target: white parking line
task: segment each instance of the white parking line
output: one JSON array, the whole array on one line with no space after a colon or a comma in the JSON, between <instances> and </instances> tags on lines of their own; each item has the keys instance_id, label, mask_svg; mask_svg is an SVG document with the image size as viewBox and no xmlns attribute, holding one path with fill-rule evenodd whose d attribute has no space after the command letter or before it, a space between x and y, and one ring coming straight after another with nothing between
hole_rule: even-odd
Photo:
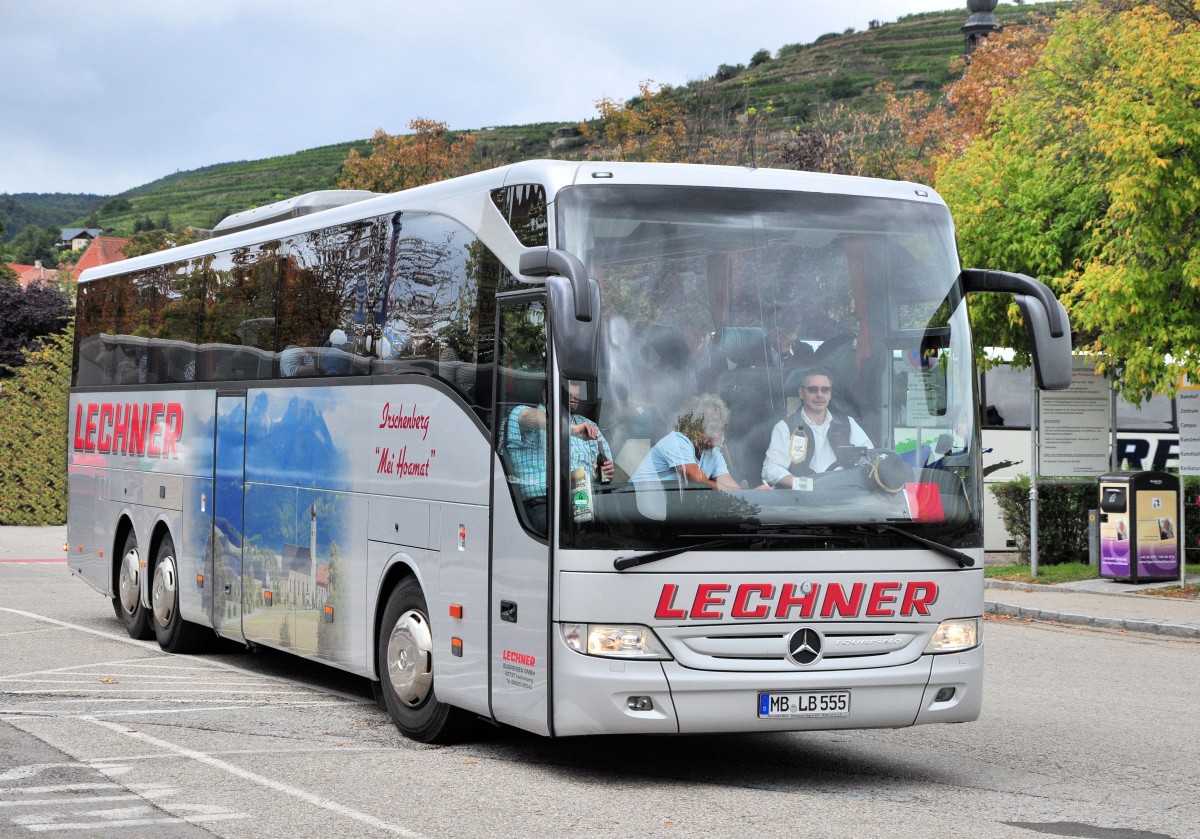
<instances>
[{"instance_id":1,"label":"white parking line","mask_svg":"<svg viewBox=\"0 0 1200 839\"><path fill-rule=\"evenodd\" d=\"M421 839L421 835L404 827L386 822L373 816L273 779L262 776L206 754L151 736L139 731L129 731L125 726L82 715L81 720L90 722L120 734L171 752L233 775L243 780L263 786L315 806L379 829L414 839Z\"/></svg>"},{"instance_id":2,"label":"white parking line","mask_svg":"<svg viewBox=\"0 0 1200 839\"><path fill-rule=\"evenodd\" d=\"M140 796L133 794L125 794L121 795L49 798L9 801L0 801L0 808L11 807L26 807L65 804L73 805L77 804L129 800L139 800Z\"/></svg>"},{"instance_id":3,"label":"white parking line","mask_svg":"<svg viewBox=\"0 0 1200 839\"><path fill-rule=\"evenodd\" d=\"M60 792L96 790L117 790L122 788L110 782L96 782L94 783L83 783L26 787L0 788L0 795L46 794Z\"/></svg>"},{"instance_id":4,"label":"white parking line","mask_svg":"<svg viewBox=\"0 0 1200 839\"><path fill-rule=\"evenodd\" d=\"M129 643L143 649L152 650L165 658L172 658L176 655L161 650L155 643L133 639L126 636L104 632L87 627L68 623L43 615L1 606L0 611L40 621L123 643ZM220 669L290 686L298 684L293 681L252 671L227 663L210 660L202 664L207 664L209 668ZM325 687L303 684L304 689L335 696L364 705L374 705L374 700ZM195 660L185 656L178 656L176 660L196 662Z\"/></svg>"}]
</instances>

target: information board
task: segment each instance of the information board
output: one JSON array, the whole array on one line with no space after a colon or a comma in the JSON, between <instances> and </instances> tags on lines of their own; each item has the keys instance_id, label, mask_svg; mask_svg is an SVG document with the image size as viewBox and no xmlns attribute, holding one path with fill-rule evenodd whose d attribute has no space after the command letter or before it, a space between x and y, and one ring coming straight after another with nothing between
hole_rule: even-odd
<instances>
[{"instance_id":1,"label":"information board","mask_svg":"<svg viewBox=\"0 0 1200 839\"><path fill-rule=\"evenodd\" d=\"M1057 391L1039 391L1039 474L1048 477L1075 478L1094 478L1109 471L1112 440L1110 425L1111 389L1107 378L1095 375L1094 364L1076 358L1072 365L1072 383L1068 389Z\"/></svg>"}]
</instances>

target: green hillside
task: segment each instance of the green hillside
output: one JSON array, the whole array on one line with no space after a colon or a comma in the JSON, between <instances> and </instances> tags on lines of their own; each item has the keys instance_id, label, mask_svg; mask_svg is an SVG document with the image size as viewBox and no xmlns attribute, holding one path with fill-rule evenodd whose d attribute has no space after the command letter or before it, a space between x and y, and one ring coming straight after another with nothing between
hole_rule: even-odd
<instances>
[{"instance_id":1,"label":"green hillside","mask_svg":"<svg viewBox=\"0 0 1200 839\"><path fill-rule=\"evenodd\" d=\"M969 14L964 3L960 9L907 16L889 23L872 22L868 30L825 34L810 44L786 44L769 53L765 48L742 64L720 64L711 77L677 85L673 93L688 109L708 108L714 130L723 130L746 108L771 109L764 128L790 129L810 121L835 102L866 109L877 107L881 97L872 90L879 81L889 81L899 90L924 89L935 93L951 80L950 65L963 50L962 26ZM100 209L99 224L125 234L132 232L135 220L143 216L158 224L168 218L173 226L210 227L227 214L313 190L334 188L348 150L369 148L363 139L262 160L225 163L186 172L179 172L106 200L88 196L63 196L62 211L49 224L83 224L92 208ZM587 153L582 140L555 147L550 144L559 121L528 125L479 128L475 132L484 166L540 157L577 158ZM1002 22L1011 22L1035 13L1052 14L1066 4L999 5L995 12ZM0 221L5 221L5 203L0 199ZM403 129L399 126L383 126L391 132ZM9 237L18 231L9 224Z\"/></svg>"}]
</instances>

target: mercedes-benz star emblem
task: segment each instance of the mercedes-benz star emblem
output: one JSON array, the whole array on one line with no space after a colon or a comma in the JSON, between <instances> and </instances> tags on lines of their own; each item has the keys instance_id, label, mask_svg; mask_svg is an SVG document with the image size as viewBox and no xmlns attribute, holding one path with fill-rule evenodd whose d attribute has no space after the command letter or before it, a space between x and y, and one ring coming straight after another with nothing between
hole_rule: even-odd
<instances>
[{"instance_id":1,"label":"mercedes-benz star emblem","mask_svg":"<svg viewBox=\"0 0 1200 839\"><path fill-rule=\"evenodd\" d=\"M805 627L794 632L790 637L788 643L788 657L797 664L804 666L808 666L819 660L822 654L822 646L823 640L821 634L815 629Z\"/></svg>"}]
</instances>

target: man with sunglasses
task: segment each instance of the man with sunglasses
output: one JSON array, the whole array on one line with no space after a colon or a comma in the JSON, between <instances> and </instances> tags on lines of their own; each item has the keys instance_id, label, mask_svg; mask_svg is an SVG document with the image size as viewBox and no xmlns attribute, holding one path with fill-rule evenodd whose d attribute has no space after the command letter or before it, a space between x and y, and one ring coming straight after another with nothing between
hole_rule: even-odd
<instances>
[{"instance_id":1,"label":"man with sunglasses","mask_svg":"<svg viewBox=\"0 0 1200 839\"><path fill-rule=\"evenodd\" d=\"M763 465L762 476L766 484L778 488L799 488L806 484L794 480L825 471L837 461L838 446L873 447L868 436L853 418L828 410L833 389L831 372L823 368L813 367L804 374L799 392L802 408L775 425Z\"/></svg>"}]
</instances>

